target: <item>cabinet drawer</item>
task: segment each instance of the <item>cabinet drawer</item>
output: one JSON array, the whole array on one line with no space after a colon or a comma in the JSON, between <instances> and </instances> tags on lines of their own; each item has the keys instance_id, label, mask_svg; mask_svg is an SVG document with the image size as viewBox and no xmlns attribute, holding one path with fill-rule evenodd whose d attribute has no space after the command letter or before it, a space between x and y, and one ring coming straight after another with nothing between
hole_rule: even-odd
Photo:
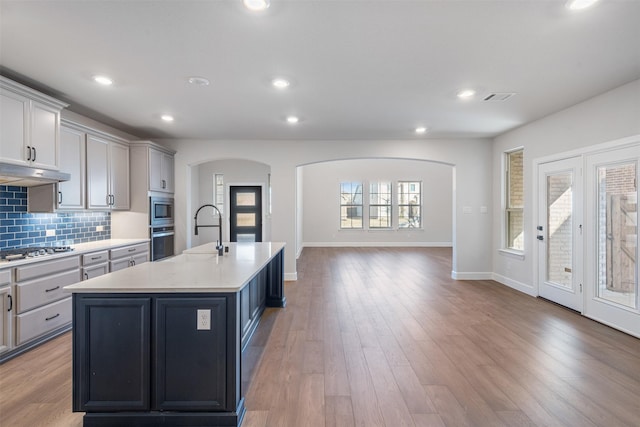
<instances>
[{"instance_id":1,"label":"cabinet drawer","mask_svg":"<svg viewBox=\"0 0 640 427\"><path fill-rule=\"evenodd\" d=\"M87 254L82 255L82 265L85 266L106 262L109 260L109 254L108 250L104 250L106 251L95 252Z\"/></svg>"},{"instance_id":2,"label":"cabinet drawer","mask_svg":"<svg viewBox=\"0 0 640 427\"><path fill-rule=\"evenodd\" d=\"M110 255L111 261L122 257L131 256L143 252L148 252L148 243L143 243L121 248L113 249L110 251Z\"/></svg>"},{"instance_id":3,"label":"cabinet drawer","mask_svg":"<svg viewBox=\"0 0 640 427\"><path fill-rule=\"evenodd\" d=\"M80 277L79 270L76 269L27 282L17 284L17 293L16 297L17 307L17 312L21 313L39 306L44 305L64 298L70 295L63 291L64 286L76 283L80 281Z\"/></svg>"},{"instance_id":4,"label":"cabinet drawer","mask_svg":"<svg viewBox=\"0 0 640 427\"><path fill-rule=\"evenodd\" d=\"M16 344L19 345L25 342L70 323L72 319L72 298L70 297L65 299L16 316Z\"/></svg>"},{"instance_id":5,"label":"cabinet drawer","mask_svg":"<svg viewBox=\"0 0 640 427\"><path fill-rule=\"evenodd\" d=\"M40 262L33 264L22 266L16 268L16 282L19 282L46 275L50 275L67 270L76 269L79 267L79 256L73 256L71 257L67 257L59 260L44 262Z\"/></svg>"},{"instance_id":6,"label":"cabinet drawer","mask_svg":"<svg viewBox=\"0 0 640 427\"><path fill-rule=\"evenodd\" d=\"M11 280L11 272L10 268L5 270L0 270L0 286L10 284Z\"/></svg>"},{"instance_id":7,"label":"cabinet drawer","mask_svg":"<svg viewBox=\"0 0 640 427\"><path fill-rule=\"evenodd\" d=\"M82 269L82 280L86 280L106 274L109 272L109 264L104 262L103 264L87 267Z\"/></svg>"}]
</instances>

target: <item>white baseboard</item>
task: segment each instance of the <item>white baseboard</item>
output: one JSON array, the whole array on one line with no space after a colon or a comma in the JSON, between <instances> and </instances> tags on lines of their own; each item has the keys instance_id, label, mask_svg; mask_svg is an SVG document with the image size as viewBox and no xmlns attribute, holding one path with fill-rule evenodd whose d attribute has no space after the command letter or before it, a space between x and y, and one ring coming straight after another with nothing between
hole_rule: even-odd
<instances>
[{"instance_id":1,"label":"white baseboard","mask_svg":"<svg viewBox=\"0 0 640 427\"><path fill-rule=\"evenodd\" d=\"M453 246L452 242L305 242L302 247L451 247Z\"/></svg>"},{"instance_id":2,"label":"white baseboard","mask_svg":"<svg viewBox=\"0 0 640 427\"><path fill-rule=\"evenodd\" d=\"M297 272L293 273L285 273L284 276L284 280L287 281L297 281Z\"/></svg>"},{"instance_id":3,"label":"white baseboard","mask_svg":"<svg viewBox=\"0 0 640 427\"><path fill-rule=\"evenodd\" d=\"M538 297L536 289L533 286L522 283L498 274L493 272L492 279L504 285L524 293L534 297Z\"/></svg>"},{"instance_id":4,"label":"white baseboard","mask_svg":"<svg viewBox=\"0 0 640 427\"><path fill-rule=\"evenodd\" d=\"M452 270L451 275L452 279L457 280L492 280L492 273L488 272L457 272Z\"/></svg>"}]
</instances>

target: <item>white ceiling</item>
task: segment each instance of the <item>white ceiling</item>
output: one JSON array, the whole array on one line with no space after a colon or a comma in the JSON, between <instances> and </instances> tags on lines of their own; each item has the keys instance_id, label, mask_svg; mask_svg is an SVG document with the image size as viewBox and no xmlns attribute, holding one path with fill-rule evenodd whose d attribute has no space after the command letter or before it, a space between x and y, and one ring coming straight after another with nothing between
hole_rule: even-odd
<instances>
[{"instance_id":1,"label":"white ceiling","mask_svg":"<svg viewBox=\"0 0 640 427\"><path fill-rule=\"evenodd\" d=\"M144 138L252 139L395 139L463 137L491 137L636 79L640 78L640 0L602 0L591 9L571 13L561 0L382 1L378 0L271 0L271 7L263 13L245 11L240 0L157 1L0 1L0 72L70 103L69 109ZM284 92L270 86L271 78L282 75L292 78L294 84ZM513 98L500 103L481 100L491 92L517 92ZM110 75L116 82L110 87L97 86L90 78L99 73ZM457 100L456 91L468 87L478 90L477 98L466 101ZM189 76L205 76L212 84L202 87L187 84ZM431 129L426 136L416 136L412 129L421 124ZM301 122L292 126L284 120L288 114L300 115ZM175 115L175 122L167 124L158 119L163 112Z\"/></svg>"}]
</instances>

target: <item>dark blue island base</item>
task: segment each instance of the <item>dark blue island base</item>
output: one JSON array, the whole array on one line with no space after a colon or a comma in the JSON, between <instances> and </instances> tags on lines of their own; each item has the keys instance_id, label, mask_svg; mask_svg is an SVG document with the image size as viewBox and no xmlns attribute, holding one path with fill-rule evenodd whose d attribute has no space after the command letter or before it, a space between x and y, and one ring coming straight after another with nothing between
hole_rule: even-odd
<instances>
[{"instance_id":1,"label":"dark blue island base","mask_svg":"<svg viewBox=\"0 0 640 427\"><path fill-rule=\"evenodd\" d=\"M165 293L73 293L73 412L86 412L83 426L217 426L221 427L240 426L245 413L241 384L242 352L257 327L265 307L285 307L283 272L284 251L280 250L239 292Z\"/></svg>"}]
</instances>

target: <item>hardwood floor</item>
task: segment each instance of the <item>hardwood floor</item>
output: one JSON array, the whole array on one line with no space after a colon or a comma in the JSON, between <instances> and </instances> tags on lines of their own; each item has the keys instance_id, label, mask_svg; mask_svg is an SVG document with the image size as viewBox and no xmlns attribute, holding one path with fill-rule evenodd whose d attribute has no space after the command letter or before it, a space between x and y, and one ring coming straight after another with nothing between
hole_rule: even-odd
<instances>
[{"instance_id":1,"label":"hardwood floor","mask_svg":"<svg viewBox=\"0 0 640 427\"><path fill-rule=\"evenodd\" d=\"M546 301L530 297L491 281L455 281L450 279L451 249L441 248L306 248L298 262L298 281L286 283L287 308L267 310L243 358L247 414L242 427L307 426L581 426L640 426L640 341ZM0 426L81 426L81 414L71 414L71 336L67 334L0 366Z\"/></svg>"}]
</instances>

